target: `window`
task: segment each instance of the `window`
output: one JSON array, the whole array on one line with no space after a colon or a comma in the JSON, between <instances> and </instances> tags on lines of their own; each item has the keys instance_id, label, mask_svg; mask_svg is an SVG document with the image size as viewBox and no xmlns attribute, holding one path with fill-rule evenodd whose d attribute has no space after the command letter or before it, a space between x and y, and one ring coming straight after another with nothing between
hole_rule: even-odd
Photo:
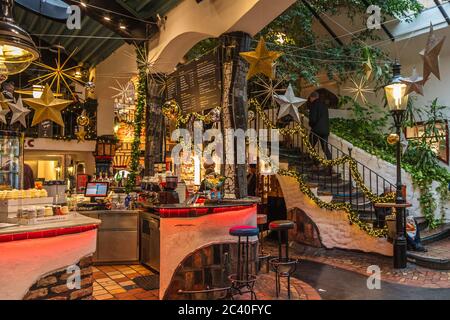
<instances>
[{"instance_id":1,"label":"window","mask_svg":"<svg viewBox=\"0 0 450 320\"><path fill-rule=\"evenodd\" d=\"M447 121L443 121L437 124L436 125L439 133L436 137L431 137L428 139L432 149L440 160L449 165L449 142L448 125ZM406 139L411 140L417 140L423 136L425 128L423 122L419 122L413 127L407 128L405 132Z\"/></svg>"},{"instance_id":2,"label":"window","mask_svg":"<svg viewBox=\"0 0 450 320\"><path fill-rule=\"evenodd\" d=\"M17 3L22 6L35 12L46 16L50 18L61 20L66 20L68 16L67 12L68 4L61 0L16 0Z\"/></svg>"}]
</instances>

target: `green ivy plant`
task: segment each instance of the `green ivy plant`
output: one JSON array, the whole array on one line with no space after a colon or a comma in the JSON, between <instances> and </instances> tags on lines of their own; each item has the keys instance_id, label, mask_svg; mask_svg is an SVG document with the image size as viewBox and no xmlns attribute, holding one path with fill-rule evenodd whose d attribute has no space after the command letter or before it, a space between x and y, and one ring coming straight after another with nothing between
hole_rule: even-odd
<instances>
[{"instance_id":1,"label":"green ivy plant","mask_svg":"<svg viewBox=\"0 0 450 320\"><path fill-rule=\"evenodd\" d=\"M125 192L128 194L134 190L136 183L136 178L138 174L139 168L139 161L141 153L140 149L141 139L141 135L143 127L143 123L145 111L146 104L147 90L147 79L146 68L138 63L139 77L139 81L137 93L137 100L134 123L134 136L131 148L130 172L125 187ZM137 56L139 56L139 52L143 52L144 49L140 48L141 49L137 48Z\"/></svg>"},{"instance_id":2,"label":"green ivy plant","mask_svg":"<svg viewBox=\"0 0 450 320\"><path fill-rule=\"evenodd\" d=\"M446 168L439 166L437 157L430 146L430 142L439 142L438 131L438 124L445 118L443 112L446 107L439 104L436 98L430 105L420 109L416 109L411 102L409 109L409 113L405 121L404 126L411 126L418 121L423 121L424 133L418 140L410 140L408 148L402 160L402 167L410 173L414 184L420 191L420 196L419 200L422 212L430 228L435 228L442 224L445 218L445 212L443 204L450 199L448 188L450 181L450 174ZM374 118L375 114L380 114L379 108L375 106L365 107L353 102L354 119L331 119L331 129L333 133L365 151L391 163L396 164L395 147L387 143L386 136L379 128L386 128L389 113L383 111L381 117ZM435 215L437 207L437 202L431 190L432 181L436 181L440 184L437 190L440 198L441 208L441 218L436 220Z\"/></svg>"}]
</instances>

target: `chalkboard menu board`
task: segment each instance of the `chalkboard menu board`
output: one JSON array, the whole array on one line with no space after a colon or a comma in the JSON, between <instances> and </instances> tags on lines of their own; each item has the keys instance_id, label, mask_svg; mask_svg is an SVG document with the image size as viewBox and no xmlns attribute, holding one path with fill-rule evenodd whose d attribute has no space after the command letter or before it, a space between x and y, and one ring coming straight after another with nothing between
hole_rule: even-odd
<instances>
[{"instance_id":1,"label":"chalkboard menu board","mask_svg":"<svg viewBox=\"0 0 450 320\"><path fill-rule=\"evenodd\" d=\"M178 102L184 113L195 112L199 112L216 107L220 107L221 97L221 89L220 66L218 55L217 53L212 53L180 67L173 73L169 77L167 84L167 100L174 100Z\"/></svg>"}]
</instances>

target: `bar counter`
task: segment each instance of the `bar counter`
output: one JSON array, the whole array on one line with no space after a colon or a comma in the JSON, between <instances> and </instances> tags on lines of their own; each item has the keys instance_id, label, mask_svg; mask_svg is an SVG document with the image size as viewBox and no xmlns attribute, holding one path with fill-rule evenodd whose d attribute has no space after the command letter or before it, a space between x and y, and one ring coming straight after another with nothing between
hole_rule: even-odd
<instances>
[{"instance_id":1,"label":"bar counter","mask_svg":"<svg viewBox=\"0 0 450 320\"><path fill-rule=\"evenodd\" d=\"M220 282L224 282L223 275L223 270L232 259L232 252L225 249L236 245L237 238L229 235L229 228L240 225L257 226L257 200L251 199L247 201L237 200L227 200L218 204L180 205L164 205L153 207L147 207L146 214L160 218L160 299L177 299L177 290L205 289L206 286L221 286ZM221 280L214 279L213 271L220 273ZM256 243L256 237L251 239L252 243Z\"/></svg>"},{"instance_id":2,"label":"bar counter","mask_svg":"<svg viewBox=\"0 0 450 320\"><path fill-rule=\"evenodd\" d=\"M0 229L0 300L9 299L35 299L56 297L68 299L61 291L63 287L56 289L50 285L64 286L69 273L65 270L69 267L77 266L81 269L89 265L90 257L96 250L97 229L101 221L78 214L74 214L69 220L38 225L16 226ZM61 279L51 276L52 282L45 285L41 282L39 288L38 282L45 277L59 271ZM64 289L66 294L79 295L83 293L89 295L89 290L72 290ZM38 287L35 291L32 287Z\"/></svg>"}]
</instances>

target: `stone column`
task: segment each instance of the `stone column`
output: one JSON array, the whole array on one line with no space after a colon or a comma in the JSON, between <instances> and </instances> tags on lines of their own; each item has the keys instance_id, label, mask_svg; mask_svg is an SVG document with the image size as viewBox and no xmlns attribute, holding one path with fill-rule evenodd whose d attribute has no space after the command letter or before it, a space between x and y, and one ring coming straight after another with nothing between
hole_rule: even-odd
<instances>
[{"instance_id":1,"label":"stone column","mask_svg":"<svg viewBox=\"0 0 450 320\"><path fill-rule=\"evenodd\" d=\"M145 129L146 131L145 158L145 175L150 176L154 175L154 164L158 162L163 162L165 157L164 117L161 111L162 98L159 94L161 90L161 85L150 76L149 75L147 100Z\"/></svg>"},{"instance_id":2,"label":"stone column","mask_svg":"<svg viewBox=\"0 0 450 320\"><path fill-rule=\"evenodd\" d=\"M251 38L248 34L240 32L225 34L221 36L221 42L223 46L221 61L222 61L222 106L223 110L222 119L222 126L225 132L226 129L240 129L247 130L247 116L246 112L247 94L247 84L246 77L248 69L247 65L239 56L239 52L249 51ZM247 179L246 175L247 169L247 164L236 164L236 146L234 146L235 152L235 159L226 159L226 163L234 163L232 164L225 164L225 175L231 179L226 182L226 193L234 193L237 198L247 197ZM232 146L225 145L225 150Z\"/></svg>"}]
</instances>

